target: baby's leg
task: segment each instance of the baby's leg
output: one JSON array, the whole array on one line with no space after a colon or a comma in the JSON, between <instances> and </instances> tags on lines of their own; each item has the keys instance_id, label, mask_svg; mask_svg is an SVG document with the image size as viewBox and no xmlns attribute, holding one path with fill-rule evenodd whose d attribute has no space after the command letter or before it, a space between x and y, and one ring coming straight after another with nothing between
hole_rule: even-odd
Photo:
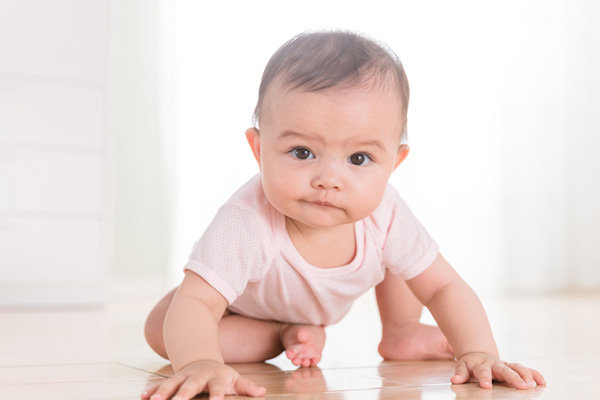
<instances>
[{"instance_id":1,"label":"baby's leg","mask_svg":"<svg viewBox=\"0 0 600 400\"><path fill-rule=\"evenodd\" d=\"M263 361L279 355L283 350L279 336L279 324L275 322L260 321L229 314L223 316L219 324L219 344L223 356L226 363L252 362ZM170 292L157 304L148 317L145 326L145 334L147 342L154 351L161 356L168 359L163 336L163 328L165 317L177 288Z\"/></svg>"},{"instance_id":2,"label":"baby's leg","mask_svg":"<svg viewBox=\"0 0 600 400\"><path fill-rule=\"evenodd\" d=\"M376 287L376 293L382 324L382 339L379 345L379 354L386 359L406 360L425 359L445 359L454 358L454 354L445 336L438 327L421 324L419 321L423 306L410 290L402 278L387 272L384 281Z\"/></svg>"},{"instance_id":3,"label":"baby's leg","mask_svg":"<svg viewBox=\"0 0 600 400\"><path fill-rule=\"evenodd\" d=\"M310 325L288 324L272 321L267 321L254 319L235 314L230 314L223 317L219 325L219 344L226 363L257 362L263 361L278 356L283 350L294 365L303 367L316 366L320 360L325 341L325 333L324 328Z\"/></svg>"},{"instance_id":4,"label":"baby's leg","mask_svg":"<svg viewBox=\"0 0 600 400\"><path fill-rule=\"evenodd\" d=\"M152 349L159 355L164 358L168 359L164 343L163 331L164 319L177 289L175 288L162 298L150 313L146 320L144 330L145 338Z\"/></svg>"},{"instance_id":5,"label":"baby's leg","mask_svg":"<svg viewBox=\"0 0 600 400\"><path fill-rule=\"evenodd\" d=\"M234 314L228 314L223 316L219 324L219 346L225 362L230 363L261 362L277 356L284 350L279 336L280 324L273 321L266 321L249 318Z\"/></svg>"},{"instance_id":6,"label":"baby's leg","mask_svg":"<svg viewBox=\"0 0 600 400\"><path fill-rule=\"evenodd\" d=\"M219 344L225 363L261 362L275 357L285 350L287 355L295 365L304 366L315 365L320 359L325 339L324 328L305 325L298 325L284 324L274 321L266 321L249 318L234 314L225 314L219 324ZM150 313L145 326L145 336L151 348L162 357L168 358L163 340L163 327L165 316L176 290L176 288L163 298Z\"/></svg>"}]
</instances>

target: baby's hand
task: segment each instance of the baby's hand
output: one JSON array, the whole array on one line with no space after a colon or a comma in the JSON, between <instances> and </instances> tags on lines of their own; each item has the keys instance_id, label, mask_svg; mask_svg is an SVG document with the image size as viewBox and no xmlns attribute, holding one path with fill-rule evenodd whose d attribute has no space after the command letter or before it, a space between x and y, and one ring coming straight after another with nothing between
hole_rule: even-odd
<instances>
[{"instance_id":1,"label":"baby's hand","mask_svg":"<svg viewBox=\"0 0 600 400\"><path fill-rule=\"evenodd\" d=\"M518 389L526 389L540 385L545 385L546 383L542 375L537 371L516 363L508 363L499 359L492 355L484 353L468 353L461 357L457 362L455 370L455 374L451 379L452 384L462 384L470 381L471 377L478 381L481 388L492 388L492 379L501 382L506 382Z\"/></svg>"},{"instance_id":2,"label":"baby's hand","mask_svg":"<svg viewBox=\"0 0 600 400\"><path fill-rule=\"evenodd\" d=\"M264 387L260 387L256 385L251 381L239 375L239 373L230 367L217 361L207 360L190 364L177 373L160 384L156 385L151 388L144 391L141 396L142 399L161 400L171 399L171 395L173 400L185 400L190 399L200 393L204 392L209 393L210 400L222 400L225 394L236 394L256 397L265 395L266 390Z\"/></svg>"}]
</instances>

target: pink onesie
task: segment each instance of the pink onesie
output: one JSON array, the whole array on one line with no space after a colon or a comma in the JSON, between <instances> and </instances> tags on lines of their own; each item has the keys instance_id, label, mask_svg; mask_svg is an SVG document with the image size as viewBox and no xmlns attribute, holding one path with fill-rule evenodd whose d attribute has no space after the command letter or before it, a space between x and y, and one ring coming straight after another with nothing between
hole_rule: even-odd
<instances>
[{"instance_id":1,"label":"pink onesie","mask_svg":"<svg viewBox=\"0 0 600 400\"><path fill-rule=\"evenodd\" d=\"M327 326L338 322L349 310L354 300L384 279L386 268L406 280L416 277L430 265L438 254L438 247L401 198L396 189L388 185L381 204L369 217L355 223L356 256L348 265L327 269L315 267L304 260L290 240L285 225L285 217L271 206L263 193L260 173L244 185L222 206L202 237L195 245L185 268L198 274L226 298L231 312L258 319Z\"/></svg>"}]
</instances>

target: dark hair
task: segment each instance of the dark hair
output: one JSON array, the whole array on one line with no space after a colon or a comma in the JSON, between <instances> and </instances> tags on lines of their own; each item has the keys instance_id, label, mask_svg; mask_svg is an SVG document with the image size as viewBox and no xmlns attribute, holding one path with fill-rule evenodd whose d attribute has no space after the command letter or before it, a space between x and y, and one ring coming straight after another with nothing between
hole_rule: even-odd
<instances>
[{"instance_id":1,"label":"dark hair","mask_svg":"<svg viewBox=\"0 0 600 400\"><path fill-rule=\"evenodd\" d=\"M409 97L409 84L401 62L395 53L384 44L355 33L340 31L309 31L292 38L277 50L267 64L262 77L257 104L253 116L254 125L258 125L260 113L267 90L274 81L288 89L300 89L312 92L324 91L328 89L346 89L358 86L373 85L393 87L401 99L403 121L401 138L406 139L406 126Z\"/></svg>"}]
</instances>

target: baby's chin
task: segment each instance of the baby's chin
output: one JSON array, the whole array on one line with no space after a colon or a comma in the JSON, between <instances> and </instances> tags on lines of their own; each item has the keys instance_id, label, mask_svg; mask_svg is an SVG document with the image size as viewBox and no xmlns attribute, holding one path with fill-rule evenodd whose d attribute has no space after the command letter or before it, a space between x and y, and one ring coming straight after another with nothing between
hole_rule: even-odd
<instances>
[{"instance_id":1,"label":"baby's chin","mask_svg":"<svg viewBox=\"0 0 600 400\"><path fill-rule=\"evenodd\" d=\"M343 218L319 218L317 215L313 218L301 217L295 216L297 217L285 215L286 219L291 222L297 225L301 225L315 229L330 229L352 224L361 220L365 218L349 218L351 217Z\"/></svg>"},{"instance_id":2,"label":"baby's chin","mask_svg":"<svg viewBox=\"0 0 600 400\"><path fill-rule=\"evenodd\" d=\"M347 211L342 209L339 214L333 217L329 215L325 216L319 216L317 215L311 218L299 218L287 217L297 221L307 226L314 228L321 228L323 229L339 227L346 225L353 224L362 220L368 217L372 213L362 214L351 214Z\"/></svg>"}]
</instances>

